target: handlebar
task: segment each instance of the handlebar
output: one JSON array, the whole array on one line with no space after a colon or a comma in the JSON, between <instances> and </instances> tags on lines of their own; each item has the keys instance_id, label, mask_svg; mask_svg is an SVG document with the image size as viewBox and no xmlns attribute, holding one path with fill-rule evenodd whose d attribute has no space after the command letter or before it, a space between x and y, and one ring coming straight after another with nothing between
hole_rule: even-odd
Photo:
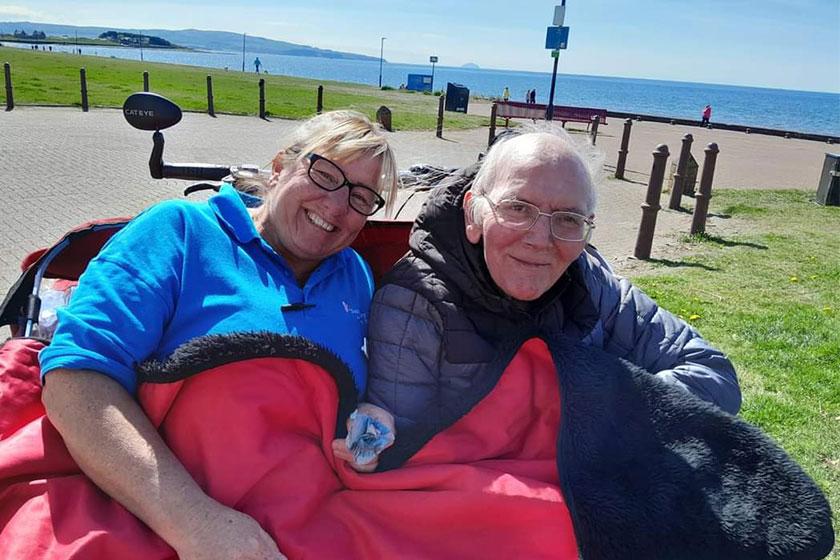
<instances>
[{"instance_id":1,"label":"handlebar","mask_svg":"<svg viewBox=\"0 0 840 560\"><path fill-rule=\"evenodd\" d=\"M160 131L156 131L153 135L153 147L149 162L151 176L156 179L168 178L184 180L193 180L200 181L204 180L219 181L232 173L231 166L195 163L179 164L172 164L163 162L164 138Z\"/></svg>"}]
</instances>

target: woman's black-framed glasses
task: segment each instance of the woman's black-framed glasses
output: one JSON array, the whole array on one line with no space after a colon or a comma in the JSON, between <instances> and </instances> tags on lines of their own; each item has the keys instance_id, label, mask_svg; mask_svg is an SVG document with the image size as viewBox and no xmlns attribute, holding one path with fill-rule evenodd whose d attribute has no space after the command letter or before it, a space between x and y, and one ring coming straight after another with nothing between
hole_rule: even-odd
<instances>
[{"instance_id":1,"label":"woman's black-framed glasses","mask_svg":"<svg viewBox=\"0 0 840 560\"><path fill-rule=\"evenodd\" d=\"M559 240L573 242L588 241L595 226L591 219L578 213L566 211L557 211L550 213L542 212L536 205L513 199L506 199L495 203L485 195L479 195L486 199L490 205L497 223L510 229L525 231L530 230L536 223L540 216L549 217L550 231L553 237Z\"/></svg>"},{"instance_id":2,"label":"woman's black-framed glasses","mask_svg":"<svg viewBox=\"0 0 840 560\"><path fill-rule=\"evenodd\" d=\"M346 186L348 190L348 203L351 208L362 215L369 216L375 213L385 204L385 200L375 191L363 185L359 185L349 182L341 168L337 164L322 156L313 153L307 156L309 163L308 176L319 188L332 192Z\"/></svg>"}]
</instances>

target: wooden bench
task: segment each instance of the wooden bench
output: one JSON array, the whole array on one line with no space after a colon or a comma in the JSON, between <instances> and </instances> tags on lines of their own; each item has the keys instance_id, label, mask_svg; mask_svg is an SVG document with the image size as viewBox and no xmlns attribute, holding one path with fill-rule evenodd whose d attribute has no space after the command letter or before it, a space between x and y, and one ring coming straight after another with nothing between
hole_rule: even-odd
<instances>
[{"instance_id":1,"label":"wooden bench","mask_svg":"<svg viewBox=\"0 0 840 560\"><path fill-rule=\"evenodd\" d=\"M544 119L547 105L508 101L508 102L496 102L496 116L507 119L514 118ZM562 106L554 106L553 115L553 120L561 121L565 127L565 122L580 122L590 125L594 116L600 116L600 125L607 125L607 110L602 109Z\"/></svg>"}]
</instances>

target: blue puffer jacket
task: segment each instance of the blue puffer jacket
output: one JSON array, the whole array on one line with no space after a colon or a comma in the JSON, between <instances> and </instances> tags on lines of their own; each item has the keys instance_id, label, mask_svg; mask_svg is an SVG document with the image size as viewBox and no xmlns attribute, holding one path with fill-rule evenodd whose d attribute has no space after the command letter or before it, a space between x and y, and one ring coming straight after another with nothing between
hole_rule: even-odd
<instances>
[{"instance_id":1,"label":"blue puffer jacket","mask_svg":"<svg viewBox=\"0 0 840 560\"><path fill-rule=\"evenodd\" d=\"M369 369L368 400L394 413L400 440L411 439L414 451L431 436L455 422L481 400L492 388L524 340L535 336L549 340L563 339L605 350L736 415L742 399L733 366L724 354L709 345L690 325L663 309L626 279L616 276L593 248L584 252L552 289L535 302L512 301L495 287L484 264L482 247L465 240L462 200L469 182L466 178L435 189L424 207L410 236L410 253L391 270L373 299L368 335ZM384 455L381 468L396 466L412 454L412 448Z\"/></svg>"}]
</instances>

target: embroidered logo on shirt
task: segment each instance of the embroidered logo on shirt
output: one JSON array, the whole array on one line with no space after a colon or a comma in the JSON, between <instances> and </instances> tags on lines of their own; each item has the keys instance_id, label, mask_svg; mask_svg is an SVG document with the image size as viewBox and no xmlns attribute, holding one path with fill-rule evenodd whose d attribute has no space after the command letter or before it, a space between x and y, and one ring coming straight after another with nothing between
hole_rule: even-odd
<instances>
[{"instance_id":1,"label":"embroidered logo on shirt","mask_svg":"<svg viewBox=\"0 0 840 560\"><path fill-rule=\"evenodd\" d=\"M342 305L345 312L355 317L364 325L366 324L367 320L367 313L364 313L357 309L352 308L346 301L342 301Z\"/></svg>"}]
</instances>

